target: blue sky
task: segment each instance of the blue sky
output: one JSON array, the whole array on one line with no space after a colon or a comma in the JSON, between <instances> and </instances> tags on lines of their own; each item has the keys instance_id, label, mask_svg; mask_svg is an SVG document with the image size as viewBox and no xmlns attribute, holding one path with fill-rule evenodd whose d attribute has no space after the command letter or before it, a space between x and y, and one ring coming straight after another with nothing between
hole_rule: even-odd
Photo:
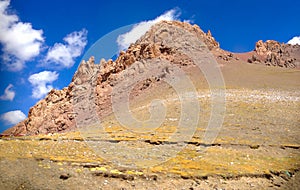
<instances>
[{"instance_id":1,"label":"blue sky","mask_svg":"<svg viewBox=\"0 0 300 190\"><path fill-rule=\"evenodd\" d=\"M87 0L83 1L57 0L46 1L30 0L23 1L17 0L0 0L0 58L1 64L0 77L0 132L26 117L30 107L43 97L52 88L60 89L68 85L84 54L98 39L118 28L144 21L154 20L161 15L168 19L188 20L200 26L206 32L209 28L223 49L235 52L244 52L252 50L256 41L261 40L273 39L282 42L287 42L295 36L300 36L300 1L288 0L283 1L269 0L254 0L250 1L232 0L217 0L205 1L199 0L137 1L133 0L119 1ZM116 40L112 40L112 46L126 46L126 40L117 44ZM144 22L147 28L151 22ZM128 35L128 39L132 41L132 36ZM300 38L295 38L296 43ZM139 24L141 31L143 26Z\"/></svg>"}]
</instances>

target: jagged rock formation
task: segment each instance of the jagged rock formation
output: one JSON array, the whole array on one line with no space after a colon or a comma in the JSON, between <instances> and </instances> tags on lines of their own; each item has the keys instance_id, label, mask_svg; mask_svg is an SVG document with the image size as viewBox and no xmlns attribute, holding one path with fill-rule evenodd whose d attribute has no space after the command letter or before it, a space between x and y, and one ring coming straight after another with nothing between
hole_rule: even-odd
<instances>
[{"instance_id":1,"label":"jagged rock formation","mask_svg":"<svg viewBox=\"0 0 300 190\"><path fill-rule=\"evenodd\" d=\"M114 61L101 59L100 64L96 64L93 56L87 61L82 61L69 86L61 90L52 90L46 97L31 108L26 119L15 126L5 131L2 135L32 135L41 133L45 134L49 133L62 132L75 129L76 125L75 118L77 113L73 106L79 104L85 105L84 96L79 94L74 101L74 93L81 89L91 88L96 90L90 92L95 98L95 105L99 116L103 117L111 113L111 94L113 86L118 83L119 74L135 62L138 61L137 68L133 71L132 75L136 74L145 67L143 60L156 58L168 60L171 64L177 64L181 67L187 67L194 64L190 58L176 50L177 42L165 42L164 39L167 35L175 35L175 39L180 39L181 37L174 29L175 26L188 31L202 41L218 60L227 62L241 59L236 54L222 50L219 44L212 36L210 30L206 33L201 30L197 25L193 25L176 21L162 21L154 26L143 36L135 43L130 46L126 52L121 51L119 57ZM269 65L285 67L300 67L300 46L294 46L283 44L273 41L264 42L260 41L256 45L255 50L247 55L245 61ZM153 83L159 81L165 71L153 71L157 76L147 79L131 93L138 94ZM155 34L156 30L160 30L160 34ZM193 44L192 41L187 43ZM190 39L183 39L188 41Z\"/></svg>"},{"instance_id":2,"label":"jagged rock formation","mask_svg":"<svg viewBox=\"0 0 300 190\"><path fill-rule=\"evenodd\" d=\"M19 123L15 126L7 130L2 134L6 135L8 134L11 135L32 135L41 133L44 134L63 131L71 130L75 128L74 121L74 113L72 107L72 94L71 96L72 87L70 86L60 90L56 90L54 89L50 91L45 99L39 101L35 106L31 107L29 111L28 116L25 120Z\"/></svg>"},{"instance_id":3,"label":"jagged rock formation","mask_svg":"<svg viewBox=\"0 0 300 190\"><path fill-rule=\"evenodd\" d=\"M300 46L298 45L293 45L281 43L278 42L273 40L266 40L268 41L264 42L261 40L256 43L254 51L251 57L249 57L247 61L250 63L263 64L270 66L275 66L291 68L300 68Z\"/></svg>"}]
</instances>

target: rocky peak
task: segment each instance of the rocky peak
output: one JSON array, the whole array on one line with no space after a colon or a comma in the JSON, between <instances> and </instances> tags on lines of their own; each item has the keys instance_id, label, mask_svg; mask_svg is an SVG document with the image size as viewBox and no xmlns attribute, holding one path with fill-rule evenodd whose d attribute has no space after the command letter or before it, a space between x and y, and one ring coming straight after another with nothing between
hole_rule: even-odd
<instances>
[{"instance_id":1,"label":"rocky peak","mask_svg":"<svg viewBox=\"0 0 300 190\"><path fill-rule=\"evenodd\" d=\"M72 79L72 82L76 85L80 85L90 80L90 76L91 76L95 75L100 68L100 66L99 64L95 64L95 60L94 57L90 57L88 61L83 60L80 64Z\"/></svg>"},{"instance_id":2,"label":"rocky peak","mask_svg":"<svg viewBox=\"0 0 300 190\"><path fill-rule=\"evenodd\" d=\"M271 52L281 53L283 52L283 48L282 44L279 43L279 42L272 40L268 40L265 42L264 42L261 40L260 40L256 43L255 47L255 51L256 51L258 55L267 55L273 53Z\"/></svg>"},{"instance_id":3,"label":"rocky peak","mask_svg":"<svg viewBox=\"0 0 300 190\"><path fill-rule=\"evenodd\" d=\"M281 43L278 42L273 40L268 40L264 42L260 40L255 44L255 48L254 51L252 55L248 60L249 63L255 63L264 64L270 66L275 66L293 68L300 68L300 46L298 45L293 45Z\"/></svg>"},{"instance_id":4,"label":"rocky peak","mask_svg":"<svg viewBox=\"0 0 300 190\"><path fill-rule=\"evenodd\" d=\"M217 49L221 48L220 47L219 43L215 40L210 31L206 32L208 33L203 32L198 25L192 25L186 22L174 21L161 21L155 25L143 36L137 41L137 43L144 42L154 42L154 43L163 38L164 38L164 35L168 35L168 33L173 35L174 33L176 36L176 31L174 30L172 26L178 27L186 30L190 32L196 36L202 41L206 44L209 49L210 50ZM165 33L162 33L161 36L156 36L154 35L157 30L162 29L160 28L165 28Z\"/></svg>"}]
</instances>

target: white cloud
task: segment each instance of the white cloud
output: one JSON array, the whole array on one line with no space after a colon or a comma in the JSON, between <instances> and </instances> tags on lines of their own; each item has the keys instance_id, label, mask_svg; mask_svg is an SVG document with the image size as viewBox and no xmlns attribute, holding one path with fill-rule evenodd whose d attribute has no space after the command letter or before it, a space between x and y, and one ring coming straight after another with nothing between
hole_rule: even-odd
<instances>
[{"instance_id":1,"label":"white cloud","mask_svg":"<svg viewBox=\"0 0 300 190\"><path fill-rule=\"evenodd\" d=\"M28 79L28 80L32 85L33 86L32 95L33 98L39 99L43 97L52 89L53 89L52 82L53 82L58 79L59 74L56 72L46 71L45 71L31 75Z\"/></svg>"},{"instance_id":2,"label":"white cloud","mask_svg":"<svg viewBox=\"0 0 300 190\"><path fill-rule=\"evenodd\" d=\"M0 99L3 100L8 100L12 101L14 99L15 95L15 91L11 90L12 87L13 89L13 85L11 84L9 84L6 88L3 95L0 96Z\"/></svg>"},{"instance_id":3,"label":"white cloud","mask_svg":"<svg viewBox=\"0 0 300 190\"><path fill-rule=\"evenodd\" d=\"M1 120L3 120L6 124L10 125L14 125L18 123L26 118L26 116L22 111L18 110L13 110L15 111L10 111L5 113L1 115Z\"/></svg>"},{"instance_id":4,"label":"white cloud","mask_svg":"<svg viewBox=\"0 0 300 190\"><path fill-rule=\"evenodd\" d=\"M80 31L76 31L69 34L64 38L65 44L59 43L53 44L55 45L51 48L50 48L46 56L45 61L45 65L48 66L52 66L49 64L53 63L55 67L56 66L63 68L69 68L73 66L75 62L75 58L81 55L83 50L87 43L87 30L83 29Z\"/></svg>"},{"instance_id":5,"label":"white cloud","mask_svg":"<svg viewBox=\"0 0 300 190\"><path fill-rule=\"evenodd\" d=\"M194 22L194 20L190 19L186 19L182 21L186 23L193 24Z\"/></svg>"},{"instance_id":6,"label":"white cloud","mask_svg":"<svg viewBox=\"0 0 300 190\"><path fill-rule=\"evenodd\" d=\"M135 42L143 35L155 24L163 20L170 21L179 19L180 13L177 9L173 9L166 12L153 20L145 21L139 23L133 26L132 30L126 33L119 36L118 35L117 42L120 50L123 50L128 48L130 44Z\"/></svg>"},{"instance_id":7,"label":"white cloud","mask_svg":"<svg viewBox=\"0 0 300 190\"><path fill-rule=\"evenodd\" d=\"M287 44L296 45L296 44L300 45L300 36L296 36L294 37L286 43L289 43Z\"/></svg>"},{"instance_id":8,"label":"white cloud","mask_svg":"<svg viewBox=\"0 0 300 190\"><path fill-rule=\"evenodd\" d=\"M17 15L13 14L8 14L8 9L10 2L9 0L5 0L0 2L0 42L3 46L2 49L4 53L2 57L4 64L8 70L13 71L18 71L22 70L25 66L25 62L30 60L39 55L44 39L42 35L44 31L38 30L33 29L31 23L24 23L20 21Z\"/></svg>"}]
</instances>

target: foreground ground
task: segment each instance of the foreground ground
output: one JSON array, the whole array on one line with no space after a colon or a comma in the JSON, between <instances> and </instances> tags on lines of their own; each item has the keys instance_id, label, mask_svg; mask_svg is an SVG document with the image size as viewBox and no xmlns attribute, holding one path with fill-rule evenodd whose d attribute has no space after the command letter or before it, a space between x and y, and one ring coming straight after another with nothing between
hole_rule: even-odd
<instances>
[{"instance_id":1,"label":"foreground ground","mask_svg":"<svg viewBox=\"0 0 300 190\"><path fill-rule=\"evenodd\" d=\"M192 137L181 142L170 140L170 136L176 129L179 119L180 102L174 96L167 96L165 103L168 108L165 121L162 126L152 131L141 133L135 133L123 127L111 116L103 121L104 130L100 131L92 127L86 133L81 130L62 134L56 134L20 137L7 137L0 139L0 189L297 189L300 185L299 123L300 107L299 80L299 71L277 68L269 68L256 65L246 65L232 64L222 67L226 85L226 109L224 121L221 129L213 143L206 143L202 138L206 131L206 127L211 116L210 94L208 90L198 88L198 95L197 99L201 105L200 118L197 128ZM132 112L139 118L148 117L147 107L137 104ZM133 157L141 148L148 148L149 152ZM127 147L125 154L120 147ZM149 100L154 97L148 96Z\"/></svg>"}]
</instances>

